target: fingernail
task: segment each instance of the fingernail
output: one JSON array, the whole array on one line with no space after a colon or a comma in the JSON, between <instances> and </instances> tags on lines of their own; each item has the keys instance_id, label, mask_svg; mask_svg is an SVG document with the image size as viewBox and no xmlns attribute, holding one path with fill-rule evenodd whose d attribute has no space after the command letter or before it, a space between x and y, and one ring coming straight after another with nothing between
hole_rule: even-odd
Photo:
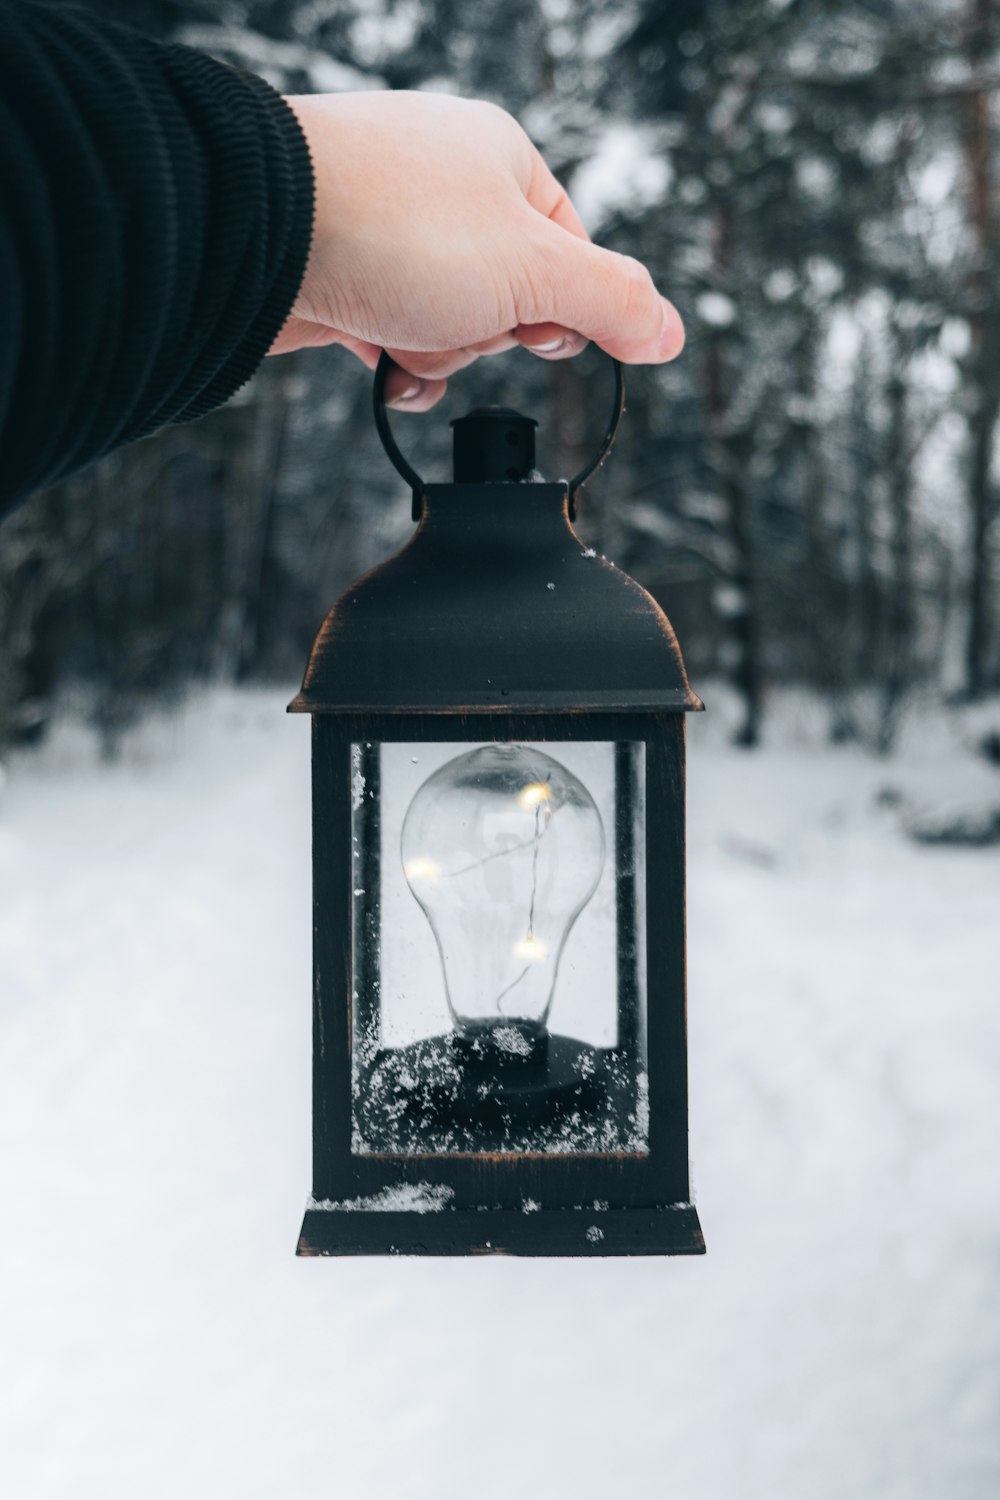
<instances>
[{"instance_id":1,"label":"fingernail","mask_svg":"<svg viewBox=\"0 0 1000 1500\"><path fill-rule=\"evenodd\" d=\"M394 405L404 402L411 401L420 395L424 389L424 382L417 378L413 378L401 392L394 396L389 404Z\"/></svg>"},{"instance_id":2,"label":"fingernail","mask_svg":"<svg viewBox=\"0 0 1000 1500\"><path fill-rule=\"evenodd\" d=\"M661 298L661 310L662 316L660 338L661 344L667 345L673 338L673 324L672 309L665 298Z\"/></svg>"},{"instance_id":3,"label":"fingernail","mask_svg":"<svg viewBox=\"0 0 1000 1500\"><path fill-rule=\"evenodd\" d=\"M525 346L532 352L541 353L552 353L557 352L565 347L567 341L565 336L561 336L552 340L545 342Z\"/></svg>"}]
</instances>

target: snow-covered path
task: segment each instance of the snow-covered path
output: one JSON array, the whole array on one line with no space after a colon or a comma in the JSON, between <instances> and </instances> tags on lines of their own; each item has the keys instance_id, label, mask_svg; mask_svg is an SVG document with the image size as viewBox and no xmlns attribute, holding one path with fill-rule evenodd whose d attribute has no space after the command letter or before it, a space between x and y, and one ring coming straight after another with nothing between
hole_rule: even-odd
<instances>
[{"instance_id":1,"label":"snow-covered path","mask_svg":"<svg viewBox=\"0 0 1000 1500\"><path fill-rule=\"evenodd\" d=\"M608 1500L635 1495L697 1500L993 1500L1000 1475L1000 856L914 848L872 796L885 782L935 797L956 775L940 749L890 765L806 745L747 757L721 747L703 722L691 727L690 1004L693 1174L709 1255L680 1261L296 1261L292 1254L309 1179L309 1006L308 733L272 692L199 699L182 717L137 733L122 765L99 767L70 736L13 766L0 809L0 1490L14 1500L289 1500L304 1493L345 1500Z\"/></svg>"}]
</instances>

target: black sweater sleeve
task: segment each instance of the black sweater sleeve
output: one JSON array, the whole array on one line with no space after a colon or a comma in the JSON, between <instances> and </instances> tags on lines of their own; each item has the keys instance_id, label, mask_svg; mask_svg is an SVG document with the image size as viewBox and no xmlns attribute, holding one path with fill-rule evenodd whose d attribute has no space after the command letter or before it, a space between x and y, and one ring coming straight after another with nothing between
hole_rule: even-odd
<instances>
[{"instance_id":1,"label":"black sweater sleeve","mask_svg":"<svg viewBox=\"0 0 1000 1500\"><path fill-rule=\"evenodd\" d=\"M313 187L308 147L292 111L268 85L190 49L160 43L74 7L1 0L0 7L0 516L21 497L163 424L199 417L231 396L255 370L292 306L305 267L312 225Z\"/></svg>"}]
</instances>

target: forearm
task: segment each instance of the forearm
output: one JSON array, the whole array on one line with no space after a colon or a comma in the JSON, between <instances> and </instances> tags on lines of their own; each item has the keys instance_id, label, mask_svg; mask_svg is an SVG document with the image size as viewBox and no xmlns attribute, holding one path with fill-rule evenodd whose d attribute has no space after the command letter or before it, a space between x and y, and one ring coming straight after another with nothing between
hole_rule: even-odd
<instances>
[{"instance_id":1,"label":"forearm","mask_svg":"<svg viewBox=\"0 0 1000 1500\"><path fill-rule=\"evenodd\" d=\"M188 49L161 44L76 9L6 1L0 9L0 157L4 164L0 229L0 512L24 495L156 426L201 415L230 396L251 375L284 321L299 287L308 254L313 190L308 150L293 113L268 86Z\"/></svg>"},{"instance_id":2,"label":"forearm","mask_svg":"<svg viewBox=\"0 0 1000 1500\"><path fill-rule=\"evenodd\" d=\"M340 342L372 368L384 348L395 362L387 397L423 411L441 396L447 376L480 357L521 344L547 359L571 357L591 338L619 360L658 363L677 357L685 341L682 321L639 262L592 245L569 198L515 119L491 104L406 91L300 97L289 106L264 84L189 50L159 44L75 9L4 0L0 7L0 156L7 173L0 192L0 507L156 426L200 415L233 394L265 353Z\"/></svg>"}]
</instances>

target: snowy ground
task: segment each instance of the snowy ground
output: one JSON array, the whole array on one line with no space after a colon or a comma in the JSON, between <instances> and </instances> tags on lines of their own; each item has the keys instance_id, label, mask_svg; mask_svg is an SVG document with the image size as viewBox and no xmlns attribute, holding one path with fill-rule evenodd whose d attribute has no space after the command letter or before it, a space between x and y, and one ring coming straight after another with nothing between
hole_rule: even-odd
<instances>
[{"instance_id":1,"label":"snowy ground","mask_svg":"<svg viewBox=\"0 0 1000 1500\"><path fill-rule=\"evenodd\" d=\"M708 719L691 724L690 1008L694 1182L710 1253L681 1261L297 1261L291 1256L309 1181L308 727L283 717L280 694L218 695L134 736L121 765L102 767L78 733L11 764L0 812L0 1484L11 1500L287 1500L306 1494L345 1500L591 1500L635 1495L694 1500L993 1500L1000 1478L1000 854L914 847L874 793L891 784L920 806L998 794L1000 778L958 753L940 729L916 734L897 763L826 749L791 721L781 746L750 757L726 748Z\"/></svg>"}]
</instances>

